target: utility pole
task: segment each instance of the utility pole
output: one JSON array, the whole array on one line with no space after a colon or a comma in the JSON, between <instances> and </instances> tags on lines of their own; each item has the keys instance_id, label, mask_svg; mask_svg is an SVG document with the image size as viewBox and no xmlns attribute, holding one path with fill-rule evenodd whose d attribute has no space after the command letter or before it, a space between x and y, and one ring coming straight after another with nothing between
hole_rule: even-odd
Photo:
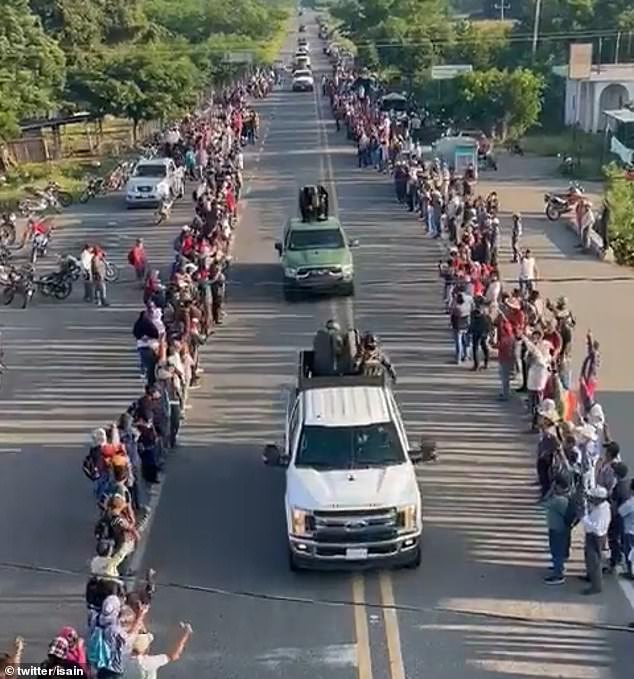
<instances>
[{"instance_id":1,"label":"utility pole","mask_svg":"<svg viewBox=\"0 0 634 679\"><path fill-rule=\"evenodd\" d=\"M536 56L539 36L539 27L541 15L542 0L535 0L534 26L533 27L532 52L533 60Z\"/></svg>"},{"instance_id":2,"label":"utility pole","mask_svg":"<svg viewBox=\"0 0 634 679\"><path fill-rule=\"evenodd\" d=\"M500 0L499 3L494 4L494 9L499 10L500 14L500 21L505 21L506 16L505 14L508 9L509 11L511 7L510 3L505 0Z\"/></svg>"}]
</instances>

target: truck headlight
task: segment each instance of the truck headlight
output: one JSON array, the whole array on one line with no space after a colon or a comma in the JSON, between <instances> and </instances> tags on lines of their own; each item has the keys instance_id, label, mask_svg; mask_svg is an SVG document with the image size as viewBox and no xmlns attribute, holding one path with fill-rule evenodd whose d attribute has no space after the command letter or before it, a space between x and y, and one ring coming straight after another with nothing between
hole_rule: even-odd
<instances>
[{"instance_id":1,"label":"truck headlight","mask_svg":"<svg viewBox=\"0 0 634 679\"><path fill-rule=\"evenodd\" d=\"M291 517L291 534L298 537L307 537L311 535L314 529L314 518L311 512L297 507L292 507L290 511Z\"/></svg>"},{"instance_id":2,"label":"truck headlight","mask_svg":"<svg viewBox=\"0 0 634 679\"><path fill-rule=\"evenodd\" d=\"M295 278L297 274L297 270L298 269L289 267L284 269L284 275L289 278Z\"/></svg>"},{"instance_id":3,"label":"truck headlight","mask_svg":"<svg viewBox=\"0 0 634 679\"><path fill-rule=\"evenodd\" d=\"M353 265L351 264L347 264L342 267L342 273L343 275L348 277L353 275Z\"/></svg>"},{"instance_id":4,"label":"truck headlight","mask_svg":"<svg viewBox=\"0 0 634 679\"><path fill-rule=\"evenodd\" d=\"M397 508L397 524L399 531L406 532L412 532L418 530L418 518L417 505L413 504Z\"/></svg>"}]
</instances>

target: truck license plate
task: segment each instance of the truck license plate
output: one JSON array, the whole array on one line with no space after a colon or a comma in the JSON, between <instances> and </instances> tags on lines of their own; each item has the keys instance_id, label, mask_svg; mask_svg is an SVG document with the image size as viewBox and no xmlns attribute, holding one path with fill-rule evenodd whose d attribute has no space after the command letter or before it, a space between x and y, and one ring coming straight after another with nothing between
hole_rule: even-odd
<instances>
[{"instance_id":1,"label":"truck license plate","mask_svg":"<svg viewBox=\"0 0 634 679\"><path fill-rule=\"evenodd\" d=\"M367 548L347 548L345 556L346 560L360 560L367 559L368 555L368 551Z\"/></svg>"}]
</instances>

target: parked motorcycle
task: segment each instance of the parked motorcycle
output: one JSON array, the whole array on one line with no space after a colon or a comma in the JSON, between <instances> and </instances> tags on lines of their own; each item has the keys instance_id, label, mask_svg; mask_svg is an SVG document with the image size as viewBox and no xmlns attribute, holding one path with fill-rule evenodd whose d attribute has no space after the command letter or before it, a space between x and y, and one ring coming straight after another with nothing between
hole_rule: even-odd
<instances>
[{"instance_id":1,"label":"parked motorcycle","mask_svg":"<svg viewBox=\"0 0 634 679\"><path fill-rule=\"evenodd\" d=\"M24 216L34 214L40 214L51 208L60 213L63 209L61 203L53 192L47 191L42 193L39 197L21 199L18 203L18 211Z\"/></svg>"},{"instance_id":2,"label":"parked motorcycle","mask_svg":"<svg viewBox=\"0 0 634 679\"><path fill-rule=\"evenodd\" d=\"M33 267L27 266L20 269L12 269L9 274L9 280L2 292L2 303L9 306L14 300L16 295L23 295L22 308L27 309L35 291L34 272Z\"/></svg>"},{"instance_id":3,"label":"parked motorcycle","mask_svg":"<svg viewBox=\"0 0 634 679\"><path fill-rule=\"evenodd\" d=\"M35 265L37 259L45 257L47 253L50 240L50 232L48 233L42 233L34 235L32 242L31 248L30 261L32 265Z\"/></svg>"},{"instance_id":4,"label":"parked motorcycle","mask_svg":"<svg viewBox=\"0 0 634 679\"><path fill-rule=\"evenodd\" d=\"M0 243L0 265L5 266L9 264L12 258L12 252L10 248L6 245L4 243Z\"/></svg>"},{"instance_id":5,"label":"parked motorcycle","mask_svg":"<svg viewBox=\"0 0 634 679\"><path fill-rule=\"evenodd\" d=\"M12 245L15 243L17 230L16 227L16 215L13 213L4 213L2 216L2 222L0 225L0 244L5 245Z\"/></svg>"},{"instance_id":6,"label":"parked motorcycle","mask_svg":"<svg viewBox=\"0 0 634 679\"><path fill-rule=\"evenodd\" d=\"M42 277L35 282L39 291L45 296L51 296L61 300L65 299L72 293L74 269L75 264L79 267L78 263L63 261L58 271L50 273Z\"/></svg>"},{"instance_id":7,"label":"parked motorcycle","mask_svg":"<svg viewBox=\"0 0 634 679\"><path fill-rule=\"evenodd\" d=\"M49 181L43 190L35 187L25 187L24 190L36 197L54 197L63 208L69 207L73 202L73 197L71 193L62 189L62 188L57 182Z\"/></svg>"},{"instance_id":8,"label":"parked motorcycle","mask_svg":"<svg viewBox=\"0 0 634 679\"><path fill-rule=\"evenodd\" d=\"M107 282L116 282L120 276L120 272L118 266L107 259L106 258L104 262L105 266L105 277Z\"/></svg>"},{"instance_id":9,"label":"parked motorcycle","mask_svg":"<svg viewBox=\"0 0 634 679\"><path fill-rule=\"evenodd\" d=\"M545 214L550 221L557 221L564 214L573 208L577 204L584 194L583 188L578 185L573 184L565 194L548 193L544 195L545 209Z\"/></svg>"}]
</instances>

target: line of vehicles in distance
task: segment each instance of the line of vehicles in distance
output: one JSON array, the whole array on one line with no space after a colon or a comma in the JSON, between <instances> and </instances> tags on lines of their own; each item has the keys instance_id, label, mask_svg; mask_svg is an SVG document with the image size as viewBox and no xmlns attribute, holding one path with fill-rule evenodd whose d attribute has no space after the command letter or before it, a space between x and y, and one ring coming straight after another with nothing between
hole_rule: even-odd
<instances>
[{"instance_id":1,"label":"line of vehicles in distance","mask_svg":"<svg viewBox=\"0 0 634 679\"><path fill-rule=\"evenodd\" d=\"M297 42L297 48L293 59L292 88L292 92L300 92L313 91L315 85L310 56L310 47L308 39L305 34L305 27L302 23L299 27L300 33Z\"/></svg>"}]
</instances>

